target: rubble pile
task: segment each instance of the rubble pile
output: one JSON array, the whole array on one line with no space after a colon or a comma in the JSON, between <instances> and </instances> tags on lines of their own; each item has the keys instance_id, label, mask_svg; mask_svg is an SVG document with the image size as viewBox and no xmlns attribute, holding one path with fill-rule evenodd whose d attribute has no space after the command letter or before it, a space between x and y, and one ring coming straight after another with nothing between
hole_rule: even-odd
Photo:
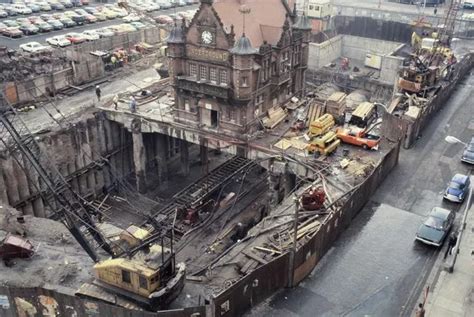
<instances>
[{"instance_id":1,"label":"rubble pile","mask_svg":"<svg viewBox=\"0 0 474 317\"><path fill-rule=\"evenodd\" d=\"M55 51L32 54L22 53L17 51L9 50L6 48L0 48L0 81L4 82L13 81L21 81L21 80L33 78L39 75L48 74L62 70L69 66L69 62L67 58L59 52Z\"/></svg>"}]
</instances>

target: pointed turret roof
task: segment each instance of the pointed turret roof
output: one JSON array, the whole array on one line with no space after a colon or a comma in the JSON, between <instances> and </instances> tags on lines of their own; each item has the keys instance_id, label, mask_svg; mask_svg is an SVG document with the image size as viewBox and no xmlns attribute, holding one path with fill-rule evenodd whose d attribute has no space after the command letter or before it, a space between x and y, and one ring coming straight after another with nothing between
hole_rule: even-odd
<instances>
[{"instance_id":1,"label":"pointed turret roof","mask_svg":"<svg viewBox=\"0 0 474 317\"><path fill-rule=\"evenodd\" d=\"M249 38L245 36L244 32L241 37L239 39L235 44L233 48L229 50L231 53L237 55L249 55L257 53L258 51L257 49L253 48Z\"/></svg>"}]
</instances>

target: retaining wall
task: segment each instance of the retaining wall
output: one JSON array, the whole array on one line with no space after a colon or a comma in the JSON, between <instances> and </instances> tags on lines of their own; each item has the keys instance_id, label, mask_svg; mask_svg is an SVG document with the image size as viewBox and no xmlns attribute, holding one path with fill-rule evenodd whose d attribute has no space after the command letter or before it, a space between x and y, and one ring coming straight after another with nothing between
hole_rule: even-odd
<instances>
[{"instance_id":1,"label":"retaining wall","mask_svg":"<svg viewBox=\"0 0 474 317\"><path fill-rule=\"evenodd\" d=\"M101 118L90 117L58 132L40 136L38 141L41 149L69 182L75 191L85 197L92 198L103 193L104 187L111 187L115 181L107 165L98 164L102 161L101 157L106 158L114 169L113 175L123 179L133 172L132 146L131 134L119 124ZM0 152L0 198L25 214L41 217L46 217L50 214L39 194L38 188L43 188L36 175L27 175L10 154Z\"/></svg>"}]
</instances>

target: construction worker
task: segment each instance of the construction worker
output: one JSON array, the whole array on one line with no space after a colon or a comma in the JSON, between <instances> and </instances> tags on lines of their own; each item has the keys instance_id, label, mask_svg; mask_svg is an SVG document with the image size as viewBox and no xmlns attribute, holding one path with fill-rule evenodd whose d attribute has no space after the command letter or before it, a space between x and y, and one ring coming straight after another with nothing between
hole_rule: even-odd
<instances>
[{"instance_id":1,"label":"construction worker","mask_svg":"<svg viewBox=\"0 0 474 317\"><path fill-rule=\"evenodd\" d=\"M133 113L137 112L136 111L137 104L135 99L132 95L130 98L130 111Z\"/></svg>"},{"instance_id":2,"label":"construction worker","mask_svg":"<svg viewBox=\"0 0 474 317\"><path fill-rule=\"evenodd\" d=\"M97 85L96 88L96 90L95 90L98 101L100 101L101 94L101 90L99 85Z\"/></svg>"},{"instance_id":3,"label":"construction worker","mask_svg":"<svg viewBox=\"0 0 474 317\"><path fill-rule=\"evenodd\" d=\"M118 103L119 99L118 94L115 94L113 98L114 110L117 110L118 107Z\"/></svg>"},{"instance_id":4,"label":"construction worker","mask_svg":"<svg viewBox=\"0 0 474 317\"><path fill-rule=\"evenodd\" d=\"M415 316L418 317L423 317L425 316L425 312L424 305L421 303L419 303L417 308L415 312Z\"/></svg>"}]
</instances>

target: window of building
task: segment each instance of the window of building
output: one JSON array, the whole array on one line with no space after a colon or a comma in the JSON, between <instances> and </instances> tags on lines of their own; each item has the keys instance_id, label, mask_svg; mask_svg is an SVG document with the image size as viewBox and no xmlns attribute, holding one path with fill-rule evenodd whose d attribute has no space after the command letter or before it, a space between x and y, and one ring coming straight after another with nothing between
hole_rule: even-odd
<instances>
[{"instance_id":1,"label":"window of building","mask_svg":"<svg viewBox=\"0 0 474 317\"><path fill-rule=\"evenodd\" d=\"M202 80L207 80L207 71L206 67L201 65L199 69L200 74L199 77Z\"/></svg>"},{"instance_id":2,"label":"window of building","mask_svg":"<svg viewBox=\"0 0 474 317\"><path fill-rule=\"evenodd\" d=\"M245 76L241 78L241 86L244 87L248 87L248 77Z\"/></svg>"},{"instance_id":3,"label":"window of building","mask_svg":"<svg viewBox=\"0 0 474 317\"><path fill-rule=\"evenodd\" d=\"M227 82L227 71L225 70L220 70L219 75L220 79L219 77L220 84L225 84L226 86Z\"/></svg>"},{"instance_id":4,"label":"window of building","mask_svg":"<svg viewBox=\"0 0 474 317\"><path fill-rule=\"evenodd\" d=\"M317 11L319 11L320 7L321 6L314 6L314 10Z\"/></svg>"},{"instance_id":5,"label":"window of building","mask_svg":"<svg viewBox=\"0 0 474 317\"><path fill-rule=\"evenodd\" d=\"M217 83L217 69L215 68L210 68L210 81L213 83Z\"/></svg>"},{"instance_id":6,"label":"window of building","mask_svg":"<svg viewBox=\"0 0 474 317\"><path fill-rule=\"evenodd\" d=\"M190 112L190 104L189 99L186 99L185 97L184 102L184 107L185 111Z\"/></svg>"},{"instance_id":7,"label":"window of building","mask_svg":"<svg viewBox=\"0 0 474 317\"><path fill-rule=\"evenodd\" d=\"M259 105L263 103L264 99L264 95L263 93L258 95L257 94L256 101L256 105Z\"/></svg>"},{"instance_id":8,"label":"window of building","mask_svg":"<svg viewBox=\"0 0 474 317\"><path fill-rule=\"evenodd\" d=\"M190 64L190 76L197 78L197 65L195 64Z\"/></svg>"},{"instance_id":9,"label":"window of building","mask_svg":"<svg viewBox=\"0 0 474 317\"><path fill-rule=\"evenodd\" d=\"M146 278L144 276L140 275L139 276L139 284L140 288L144 289L148 289L148 282Z\"/></svg>"},{"instance_id":10,"label":"window of building","mask_svg":"<svg viewBox=\"0 0 474 317\"><path fill-rule=\"evenodd\" d=\"M125 283L129 283L129 284L131 283L131 279L130 272L125 270L122 270L122 281Z\"/></svg>"},{"instance_id":11,"label":"window of building","mask_svg":"<svg viewBox=\"0 0 474 317\"><path fill-rule=\"evenodd\" d=\"M309 9L312 10L313 10L314 6L313 5L309 5Z\"/></svg>"}]
</instances>

